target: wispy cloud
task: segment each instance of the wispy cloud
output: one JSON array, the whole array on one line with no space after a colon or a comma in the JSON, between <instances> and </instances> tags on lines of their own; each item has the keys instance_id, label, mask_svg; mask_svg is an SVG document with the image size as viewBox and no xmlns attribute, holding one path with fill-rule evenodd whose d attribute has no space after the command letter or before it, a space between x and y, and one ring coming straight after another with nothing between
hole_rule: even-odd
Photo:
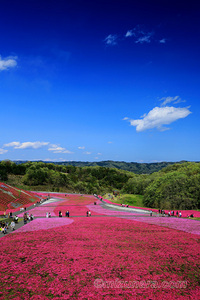
<instances>
[{"instance_id":1,"label":"wispy cloud","mask_svg":"<svg viewBox=\"0 0 200 300\"><path fill-rule=\"evenodd\" d=\"M4 154L8 152L9 151L1 148L0 149L0 154Z\"/></svg>"},{"instance_id":2,"label":"wispy cloud","mask_svg":"<svg viewBox=\"0 0 200 300\"><path fill-rule=\"evenodd\" d=\"M117 45L118 42L122 42L126 40L127 38L133 40L135 44L148 44L152 42L155 42L161 44L165 44L167 40L166 38L162 38L156 37L156 33L154 30L150 30L143 25L139 24L134 27L134 28L127 30L125 34L124 35L120 34L109 34L104 40L107 46L108 45L112 46Z\"/></svg>"},{"instance_id":3,"label":"wispy cloud","mask_svg":"<svg viewBox=\"0 0 200 300\"><path fill-rule=\"evenodd\" d=\"M108 141L108 144L112 144L113 142L112 141Z\"/></svg>"},{"instance_id":4,"label":"wispy cloud","mask_svg":"<svg viewBox=\"0 0 200 300\"><path fill-rule=\"evenodd\" d=\"M16 66L17 64L17 56L10 56L3 59L0 55L0 71L2 71L7 70Z\"/></svg>"},{"instance_id":5,"label":"wispy cloud","mask_svg":"<svg viewBox=\"0 0 200 300\"><path fill-rule=\"evenodd\" d=\"M79 146L78 149L83 150L85 149L85 146Z\"/></svg>"},{"instance_id":6,"label":"wispy cloud","mask_svg":"<svg viewBox=\"0 0 200 300\"><path fill-rule=\"evenodd\" d=\"M5 144L4 143L3 147L16 147L20 145L20 142L13 142Z\"/></svg>"},{"instance_id":7,"label":"wispy cloud","mask_svg":"<svg viewBox=\"0 0 200 300\"><path fill-rule=\"evenodd\" d=\"M63 161L63 162L67 160L62 158L57 158L53 159L51 158L47 158L45 159L41 159L41 160L46 162L53 161L51 162L55 161L53 162Z\"/></svg>"},{"instance_id":8,"label":"wispy cloud","mask_svg":"<svg viewBox=\"0 0 200 300\"><path fill-rule=\"evenodd\" d=\"M192 112L186 107L182 108L178 107L178 108L171 106L166 106L164 107L156 107L154 108L146 114L143 118L134 120L130 120L131 125L136 127L136 132L141 132L146 130L155 128L159 130L159 131L163 131L168 129L170 128L164 127L162 126L164 125L168 125L177 120L183 118L187 117Z\"/></svg>"},{"instance_id":9,"label":"wispy cloud","mask_svg":"<svg viewBox=\"0 0 200 300\"><path fill-rule=\"evenodd\" d=\"M133 28L132 30L128 30L125 35L125 37L130 37L135 36L135 31Z\"/></svg>"},{"instance_id":10,"label":"wispy cloud","mask_svg":"<svg viewBox=\"0 0 200 300\"><path fill-rule=\"evenodd\" d=\"M70 151L65 148L61 147L58 145L54 145L56 144L52 145L51 145L49 149L48 150L48 151L52 151L52 153L64 153L70 154L74 153Z\"/></svg>"},{"instance_id":11,"label":"wispy cloud","mask_svg":"<svg viewBox=\"0 0 200 300\"><path fill-rule=\"evenodd\" d=\"M107 44L105 45L112 46L117 44L117 42L118 36L113 34L111 34L107 36L104 40L104 42Z\"/></svg>"},{"instance_id":12,"label":"wispy cloud","mask_svg":"<svg viewBox=\"0 0 200 300\"><path fill-rule=\"evenodd\" d=\"M83 153L87 155L89 155L93 153L91 152L86 151L86 152Z\"/></svg>"},{"instance_id":13,"label":"wispy cloud","mask_svg":"<svg viewBox=\"0 0 200 300\"><path fill-rule=\"evenodd\" d=\"M35 142L22 142L24 143L18 142L13 142L6 144L3 145L3 147L13 147L15 149L27 149L29 148L36 149L40 148L49 144L49 142L41 142L37 141Z\"/></svg>"},{"instance_id":14,"label":"wispy cloud","mask_svg":"<svg viewBox=\"0 0 200 300\"><path fill-rule=\"evenodd\" d=\"M127 31L125 35L126 38L134 37L135 41L135 43L139 43L141 44L146 43L150 43L151 41L151 39L154 33L149 31L144 28L144 26L138 25L136 27L132 29Z\"/></svg>"},{"instance_id":15,"label":"wispy cloud","mask_svg":"<svg viewBox=\"0 0 200 300\"><path fill-rule=\"evenodd\" d=\"M172 97L168 96L170 97L164 97L159 100L160 101L162 101L161 106L165 106L166 104L174 102L172 103L175 104L186 102L186 100L182 100L179 96Z\"/></svg>"},{"instance_id":16,"label":"wispy cloud","mask_svg":"<svg viewBox=\"0 0 200 300\"><path fill-rule=\"evenodd\" d=\"M155 32L152 30L150 30L146 29L144 25L137 24L134 28L133 28L126 31L125 35L115 34L109 34L104 40L107 46L108 45L112 46L117 44L119 40L120 41L123 42L125 39L130 38L137 44L143 44L147 43L148 44L154 41L155 42L162 44L166 43L166 38L158 39L160 38L155 38Z\"/></svg>"},{"instance_id":17,"label":"wispy cloud","mask_svg":"<svg viewBox=\"0 0 200 300\"><path fill-rule=\"evenodd\" d=\"M138 38L135 42L136 43L140 43L141 44L146 43L150 43L151 41L152 33L148 33L150 34L144 35Z\"/></svg>"}]
</instances>

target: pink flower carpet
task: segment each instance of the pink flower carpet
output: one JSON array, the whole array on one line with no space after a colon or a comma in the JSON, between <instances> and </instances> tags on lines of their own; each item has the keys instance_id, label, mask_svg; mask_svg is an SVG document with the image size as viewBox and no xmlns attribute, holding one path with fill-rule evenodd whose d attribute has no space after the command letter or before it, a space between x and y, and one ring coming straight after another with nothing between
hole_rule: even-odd
<instances>
[{"instance_id":1,"label":"pink flower carpet","mask_svg":"<svg viewBox=\"0 0 200 300\"><path fill-rule=\"evenodd\" d=\"M1 249L0 258L1 277L0 284L0 299L7 300L13 299L17 300L80 299L84 300L117 299L122 300L126 299L137 300L144 299L149 300L200 299L199 278L200 267L199 236L199 227L192 233L178 230L169 226L165 228L162 223L153 224L144 220L160 220L169 224L174 221L170 218L137 216L128 214L115 217L109 209L105 215L105 210L98 204L94 205L94 197L72 195L67 197L71 207L74 207L74 213L80 212L80 216L65 218L53 217L49 219L45 218L36 219L12 233L7 235L0 239L0 245ZM55 215L62 206L66 202L56 202L54 209ZM92 217L82 217L82 211L86 212L89 208L92 212ZM191 226L196 226L196 221L185 219L192 222L188 226L191 232ZM183 220L177 219L180 228L185 226Z\"/></svg>"}]
</instances>

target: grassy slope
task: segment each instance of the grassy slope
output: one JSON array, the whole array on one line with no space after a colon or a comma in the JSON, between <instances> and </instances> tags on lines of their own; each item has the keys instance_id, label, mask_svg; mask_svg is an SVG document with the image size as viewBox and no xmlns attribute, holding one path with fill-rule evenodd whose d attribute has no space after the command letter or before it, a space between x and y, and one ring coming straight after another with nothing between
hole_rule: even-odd
<instances>
[{"instance_id":1,"label":"grassy slope","mask_svg":"<svg viewBox=\"0 0 200 300\"><path fill-rule=\"evenodd\" d=\"M114 203L121 204L127 204L131 206L142 207L144 207L143 202L143 196L141 195L123 194L118 196L112 196L112 194L110 194L111 196L110 198L108 193L103 197L109 200Z\"/></svg>"}]
</instances>

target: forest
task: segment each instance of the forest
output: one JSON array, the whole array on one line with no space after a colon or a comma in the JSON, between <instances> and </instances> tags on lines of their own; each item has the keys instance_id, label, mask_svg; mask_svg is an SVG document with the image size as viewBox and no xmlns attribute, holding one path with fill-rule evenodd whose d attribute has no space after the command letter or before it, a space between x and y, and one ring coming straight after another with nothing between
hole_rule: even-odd
<instances>
[{"instance_id":1,"label":"forest","mask_svg":"<svg viewBox=\"0 0 200 300\"><path fill-rule=\"evenodd\" d=\"M190 162L186 162L170 164L158 171L150 174L136 174L132 172L115 168L96 166L88 166L80 167L69 165L60 165L52 163L36 162L26 162L20 164L7 160L0 162L0 181L13 185L17 187L29 190L56 191L57 192L74 192L88 194L100 194L111 193L116 190L123 194L129 194L142 195L144 206L153 208L168 209L200 209L200 163Z\"/></svg>"}]
</instances>

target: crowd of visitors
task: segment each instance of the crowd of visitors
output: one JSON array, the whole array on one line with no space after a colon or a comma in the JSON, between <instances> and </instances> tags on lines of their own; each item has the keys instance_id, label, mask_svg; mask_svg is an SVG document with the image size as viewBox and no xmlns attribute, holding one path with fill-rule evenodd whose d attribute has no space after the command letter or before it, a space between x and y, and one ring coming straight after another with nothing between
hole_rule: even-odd
<instances>
[{"instance_id":1,"label":"crowd of visitors","mask_svg":"<svg viewBox=\"0 0 200 300\"><path fill-rule=\"evenodd\" d=\"M86 216L89 217L91 216L91 211L90 210L86 212ZM65 214L66 217L69 217L70 215L69 210L67 210ZM59 217L63 217L63 215L61 211L59 211ZM49 214L47 213L46 212L46 217L48 217L49 216L50 218L50 212Z\"/></svg>"},{"instance_id":2,"label":"crowd of visitors","mask_svg":"<svg viewBox=\"0 0 200 300\"><path fill-rule=\"evenodd\" d=\"M178 211L176 211L176 213L172 210L173 211L169 211L167 214L164 210L160 209L159 208L158 213L165 217L166 216L170 217L173 216L174 217L175 216L181 218L182 216L181 210L180 212Z\"/></svg>"},{"instance_id":3,"label":"crowd of visitors","mask_svg":"<svg viewBox=\"0 0 200 300\"><path fill-rule=\"evenodd\" d=\"M34 218L33 214L30 214L29 216L29 212L25 212L23 217L24 223L24 225L27 224L28 220L29 222L33 220Z\"/></svg>"},{"instance_id":4,"label":"crowd of visitors","mask_svg":"<svg viewBox=\"0 0 200 300\"><path fill-rule=\"evenodd\" d=\"M2 234L6 234L8 229L8 222L4 222L0 221L0 231Z\"/></svg>"}]
</instances>

